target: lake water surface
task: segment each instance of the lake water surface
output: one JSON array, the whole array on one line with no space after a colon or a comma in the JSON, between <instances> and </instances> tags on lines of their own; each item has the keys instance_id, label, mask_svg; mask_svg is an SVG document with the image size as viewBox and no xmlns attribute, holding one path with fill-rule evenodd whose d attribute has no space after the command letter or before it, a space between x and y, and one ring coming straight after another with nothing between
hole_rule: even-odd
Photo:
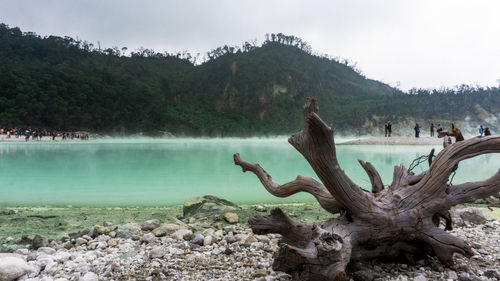
<instances>
[{"instance_id":1,"label":"lake water surface","mask_svg":"<svg viewBox=\"0 0 500 281\"><path fill-rule=\"evenodd\" d=\"M233 162L233 153L239 152L244 160L260 164L279 184L292 180L299 174L317 177L302 156L288 144L286 138L262 139L177 139L112 139L83 142L56 142L0 143L0 205L63 205L86 206L165 205L179 204L189 197L211 194L240 203L310 201L313 197L305 194L295 195L285 199L273 197L262 186L256 176L248 172L244 173ZM438 152L441 146L381 145L338 145L337 149L340 165L357 184L369 190L370 185L368 177L357 161L358 158L372 163L380 173L384 184L391 184L394 165L401 162L407 166L418 156L428 154L434 146ZM494 174L500 167L500 154L489 154L462 162L453 181L455 184L484 179ZM416 172L427 169L427 163L415 168Z\"/></svg>"}]
</instances>

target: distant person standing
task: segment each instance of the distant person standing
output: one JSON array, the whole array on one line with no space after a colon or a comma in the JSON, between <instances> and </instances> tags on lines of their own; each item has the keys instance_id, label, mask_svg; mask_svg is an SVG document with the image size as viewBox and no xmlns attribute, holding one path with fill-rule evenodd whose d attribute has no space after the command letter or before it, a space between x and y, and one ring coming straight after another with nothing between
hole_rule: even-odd
<instances>
[{"instance_id":1,"label":"distant person standing","mask_svg":"<svg viewBox=\"0 0 500 281\"><path fill-rule=\"evenodd\" d=\"M420 127L418 123L417 122L414 128L415 132L415 137L418 138L419 138L420 128Z\"/></svg>"},{"instance_id":2,"label":"distant person standing","mask_svg":"<svg viewBox=\"0 0 500 281\"><path fill-rule=\"evenodd\" d=\"M392 133L392 123L390 120L387 124L387 127L388 137L391 137Z\"/></svg>"},{"instance_id":3,"label":"distant person standing","mask_svg":"<svg viewBox=\"0 0 500 281\"><path fill-rule=\"evenodd\" d=\"M451 128L452 130L456 128L455 127L454 123L451 123Z\"/></svg>"},{"instance_id":4,"label":"distant person standing","mask_svg":"<svg viewBox=\"0 0 500 281\"><path fill-rule=\"evenodd\" d=\"M443 132L443 130L440 124L438 124L437 127L436 132L439 134L442 130Z\"/></svg>"},{"instance_id":5,"label":"distant person standing","mask_svg":"<svg viewBox=\"0 0 500 281\"><path fill-rule=\"evenodd\" d=\"M25 132L25 141L29 141L30 134L30 130L28 128Z\"/></svg>"},{"instance_id":6,"label":"distant person standing","mask_svg":"<svg viewBox=\"0 0 500 281\"><path fill-rule=\"evenodd\" d=\"M384 128L385 137L389 136L388 135L388 123L385 123Z\"/></svg>"},{"instance_id":7,"label":"distant person standing","mask_svg":"<svg viewBox=\"0 0 500 281\"><path fill-rule=\"evenodd\" d=\"M491 136L491 133L488 127L487 126L484 130L484 136Z\"/></svg>"},{"instance_id":8,"label":"distant person standing","mask_svg":"<svg viewBox=\"0 0 500 281\"><path fill-rule=\"evenodd\" d=\"M430 130L430 136L433 137L434 135L434 125L435 124L431 123Z\"/></svg>"},{"instance_id":9,"label":"distant person standing","mask_svg":"<svg viewBox=\"0 0 500 281\"><path fill-rule=\"evenodd\" d=\"M479 130L480 136L483 136L484 130L482 125L480 125Z\"/></svg>"}]
</instances>

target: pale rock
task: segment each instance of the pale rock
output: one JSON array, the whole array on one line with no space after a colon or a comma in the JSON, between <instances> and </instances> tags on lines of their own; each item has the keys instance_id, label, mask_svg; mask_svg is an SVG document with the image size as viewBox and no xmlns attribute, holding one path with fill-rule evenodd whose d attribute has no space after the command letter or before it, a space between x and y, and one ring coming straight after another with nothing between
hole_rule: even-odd
<instances>
[{"instance_id":1,"label":"pale rock","mask_svg":"<svg viewBox=\"0 0 500 281\"><path fill-rule=\"evenodd\" d=\"M182 228L180 226L176 224L162 224L162 225L152 230L152 232L156 237L160 237L164 236L169 235Z\"/></svg>"},{"instance_id":2,"label":"pale rock","mask_svg":"<svg viewBox=\"0 0 500 281\"><path fill-rule=\"evenodd\" d=\"M224 238L227 243L231 244L236 242L239 240L231 233L227 235L226 234L225 238Z\"/></svg>"},{"instance_id":3,"label":"pale rock","mask_svg":"<svg viewBox=\"0 0 500 281\"><path fill-rule=\"evenodd\" d=\"M209 228L205 229L202 233L202 235L206 236L204 237L212 235L215 233L215 230L211 228Z\"/></svg>"},{"instance_id":4,"label":"pale rock","mask_svg":"<svg viewBox=\"0 0 500 281\"><path fill-rule=\"evenodd\" d=\"M86 239L79 237L75 239L75 245L76 247L81 246L87 244L88 241Z\"/></svg>"},{"instance_id":5,"label":"pale rock","mask_svg":"<svg viewBox=\"0 0 500 281\"><path fill-rule=\"evenodd\" d=\"M407 276L403 275L399 275L398 277L397 275L396 281L409 281Z\"/></svg>"},{"instance_id":6,"label":"pale rock","mask_svg":"<svg viewBox=\"0 0 500 281\"><path fill-rule=\"evenodd\" d=\"M248 234L238 233L240 234L235 234L234 236L237 241L242 242L249 236Z\"/></svg>"},{"instance_id":7,"label":"pale rock","mask_svg":"<svg viewBox=\"0 0 500 281\"><path fill-rule=\"evenodd\" d=\"M141 241L144 242L149 243L147 244L154 243L156 240L156 236L152 233L147 233L142 236Z\"/></svg>"},{"instance_id":8,"label":"pale rock","mask_svg":"<svg viewBox=\"0 0 500 281\"><path fill-rule=\"evenodd\" d=\"M118 246L120 239L116 238L112 238L107 241L107 245L110 247L114 247Z\"/></svg>"},{"instance_id":9,"label":"pale rock","mask_svg":"<svg viewBox=\"0 0 500 281\"><path fill-rule=\"evenodd\" d=\"M47 264L52 263L54 259L53 256L50 256L48 255L43 254L38 256L36 260L38 265L42 266L40 267L45 267Z\"/></svg>"},{"instance_id":10,"label":"pale rock","mask_svg":"<svg viewBox=\"0 0 500 281\"><path fill-rule=\"evenodd\" d=\"M25 248L20 248L22 249L18 249L14 252L21 255L27 255L29 254L29 250Z\"/></svg>"},{"instance_id":11,"label":"pale rock","mask_svg":"<svg viewBox=\"0 0 500 281\"><path fill-rule=\"evenodd\" d=\"M268 244L270 243L270 239L265 235L255 235L255 237L258 241L263 243Z\"/></svg>"},{"instance_id":12,"label":"pale rock","mask_svg":"<svg viewBox=\"0 0 500 281\"><path fill-rule=\"evenodd\" d=\"M218 229L220 230L215 231L213 236L218 240L222 239L220 238L223 237L224 233L223 230Z\"/></svg>"},{"instance_id":13,"label":"pale rock","mask_svg":"<svg viewBox=\"0 0 500 281\"><path fill-rule=\"evenodd\" d=\"M56 251L55 249L48 247L40 247L37 251L40 253L45 253L43 254L51 255L55 253Z\"/></svg>"},{"instance_id":14,"label":"pale rock","mask_svg":"<svg viewBox=\"0 0 500 281\"><path fill-rule=\"evenodd\" d=\"M0 259L0 280L5 281L9 281L14 280L29 273L35 270L30 266L29 266L27 262L21 258L13 256L2 256Z\"/></svg>"},{"instance_id":15,"label":"pale rock","mask_svg":"<svg viewBox=\"0 0 500 281\"><path fill-rule=\"evenodd\" d=\"M454 280L458 280L458 276L456 272L452 270L448 270L447 269L446 274L450 280L451 279Z\"/></svg>"},{"instance_id":16,"label":"pale rock","mask_svg":"<svg viewBox=\"0 0 500 281\"><path fill-rule=\"evenodd\" d=\"M256 211L261 212L266 212L267 210L265 206L261 205L256 205L255 208Z\"/></svg>"},{"instance_id":17,"label":"pale rock","mask_svg":"<svg viewBox=\"0 0 500 281\"><path fill-rule=\"evenodd\" d=\"M252 248L259 249L259 250L263 248L264 246L265 245L261 242L254 242L250 244L251 249Z\"/></svg>"},{"instance_id":18,"label":"pale rock","mask_svg":"<svg viewBox=\"0 0 500 281\"><path fill-rule=\"evenodd\" d=\"M427 279L424 275L420 274L418 275L415 277L414 277L413 281L427 281Z\"/></svg>"},{"instance_id":19,"label":"pale rock","mask_svg":"<svg viewBox=\"0 0 500 281\"><path fill-rule=\"evenodd\" d=\"M166 249L164 247L158 246L160 247L154 247L149 253L149 257L152 258L162 258L166 253Z\"/></svg>"},{"instance_id":20,"label":"pale rock","mask_svg":"<svg viewBox=\"0 0 500 281\"><path fill-rule=\"evenodd\" d=\"M235 224L239 222L239 218L237 214L236 213L228 212L224 214L224 218L227 222L231 224Z\"/></svg>"},{"instance_id":21,"label":"pale rock","mask_svg":"<svg viewBox=\"0 0 500 281\"><path fill-rule=\"evenodd\" d=\"M468 207L464 208L459 208L455 209L452 213L452 219L455 224L459 226L463 226L467 224L468 223L478 224L482 224L486 222L486 220L479 209L475 207Z\"/></svg>"},{"instance_id":22,"label":"pale rock","mask_svg":"<svg viewBox=\"0 0 500 281\"><path fill-rule=\"evenodd\" d=\"M268 272L267 269L263 268L259 268L261 269L256 269L253 274L254 277L263 277L267 276Z\"/></svg>"},{"instance_id":23,"label":"pale rock","mask_svg":"<svg viewBox=\"0 0 500 281\"><path fill-rule=\"evenodd\" d=\"M104 234L108 234L110 232L109 228L101 225L95 225L94 228L96 229L98 234L100 235Z\"/></svg>"},{"instance_id":24,"label":"pale rock","mask_svg":"<svg viewBox=\"0 0 500 281\"><path fill-rule=\"evenodd\" d=\"M88 235L83 235L82 238L88 241L90 241L94 239Z\"/></svg>"},{"instance_id":25,"label":"pale rock","mask_svg":"<svg viewBox=\"0 0 500 281\"><path fill-rule=\"evenodd\" d=\"M149 231L154 230L154 229L159 227L160 225L160 221L157 219L146 220L141 226L141 229L144 231Z\"/></svg>"},{"instance_id":26,"label":"pale rock","mask_svg":"<svg viewBox=\"0 0 500 281\"><path fill-rule=\"evenodd\" d=\"M241 240L240 239L240 243L244 246L249 247L252 243L257 242L258 242L257 238L253 235L250 234L245 237L245 239Z\"/></svg>"},{"instance_id":27,"label":"pale rock","mask_svg":"<svg viewBox=\"0 0 500 281\"><path fill-rule=\"evenodd\" d=\"M203 245L205 246L209 246L213 243L213 239L212 236L208 235L207 237L206 235L203 241Z\"/></svg>"},{"instance_id":28,"label":"pale rock","mask_svg":"<svg viewBox=\"0 0 500 281\"><path fill-rule=\"evenodd\" d=\"M110 238L111 240L111 237L107 235L99 235L96 239L97 241L102 242L107 242Z\"/></svg>"},{"instance_id":29,"label":"pale rock","mask_svg":"<svg viewBox=\"0 0 500 281\"><path fill-rule=\"evenodd\" d=\"M67 261L71 258L71 254L65 251L60 251L55 254L54 255L54 261L57 261L63 263Z\"/></svg>"},{"instance_id":30,"label":"pale rock","mask_svg":"<svg viewBox=\"0 0 500 281\"><path fill-rule=\"evenodd\" d=\"M120 229L127 230L133 233L134 234L140 234L141 232L141 226L139 224L135 223L129 223L122 225L118 228ZM127 237L120 237L123 238L129 238ZM118 232L117 230L117 234L118 236Z\"/></svg>"},{"instance_id":31,"label":"pale rock","mask_svg":"<svg viewBox=\"0 0 500 281\"><path fill-rule=\"evenodd\" d=\"M188 234L192 234L192 231L187 229L180 229L175 232L171 234L171 237L177 240L183 240L185 235Z\"/></svg>"},{"instance_id":32,"label":"pale rock","mask_svg":"<svg viewBox=\"0 0 500 281\"><path fill-rule=\"evenodd\" d=\"M44 269L44 273L47 273L51 275L55 275L56 273L60 271L61 270L57 267L58 263L57 263L52 260L47 263Z\"/></svg>"},{"instance_id":33,"label":"pale rock","mask_svg":"<svg viewBox=\"0 0 500 281\"><path fill-rule=\"evenodd\" d=\"M79 281L98 281L99 279L98 277L95 273L91 272L87 272L86 274L79 279Z\"/></svg>"}]
</instances>

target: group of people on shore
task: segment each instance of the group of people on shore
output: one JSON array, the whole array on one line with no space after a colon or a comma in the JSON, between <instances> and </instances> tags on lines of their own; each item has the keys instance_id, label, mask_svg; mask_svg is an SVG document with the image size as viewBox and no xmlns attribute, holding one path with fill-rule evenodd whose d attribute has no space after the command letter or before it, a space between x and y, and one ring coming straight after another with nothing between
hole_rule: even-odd
<instances>
[{"instance_id":1,"label":"group of people on shore","mask_svg":"<svg viewBox=\"0 0 500 281\"><path fill-rule=\"evenodd\" d=\"M59 132L54 130L50 130L44 129L43 130L27 128L28 129L10 128L0 128L0 135L4 135L8 140L12 137L17 138L24 137L25 141L33 140L40 141L44 137L50 137L48 138L54 140L58 137L61 137L63 141L69 139L74 140L72 139L89 140L89 134L85 132Z\"/></svg>"},{"instance_id":2,"label":"group of people on shore","mask_svg":"<svg viewBox=\"0 0 500 281\"><path fill-rule=\"evenodd\" d=\"M437 124L437 126L435 126L432 122L430 125L430 136L433 137L435 136L435 131L439 137L439 133L443 132L443 128L442 128L441 124ZM392 133L392 124L390 120L389 122L385 123L384 127L385 137L391 137ZM479 130L480 137L481 136L490 136L491 134L489 127L483 128L483 125L480 125ZM415 138L419 138L422 127L417 122L414 127L415 137ZM459 134L461 135L460 129L458 129L452 122L451 127L451 132L455 132L456 131L460 132Z\"/></svg>"},{"instance_id":3,"label":"group of people on shore","mask_svg":"<svg viewBox=\"0 0 500 281\"><path fill-rule=\"evenodd\" d=\"M491 134L491 133L488 127L484 128L482 127L484 126L480 125L479 130L480 136L490 136Z\"/></svg>"}]
</instances>

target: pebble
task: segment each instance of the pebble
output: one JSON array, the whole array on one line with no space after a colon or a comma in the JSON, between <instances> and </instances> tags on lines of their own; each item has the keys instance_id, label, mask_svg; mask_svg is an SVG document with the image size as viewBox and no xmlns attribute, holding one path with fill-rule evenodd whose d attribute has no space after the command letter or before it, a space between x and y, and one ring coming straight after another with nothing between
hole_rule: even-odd
<instances>
[{"instance_id":1,"label":"pebble","mask_svg":"<svg viewBox=\"0 0 500 281\"><path fill-rule=\"evenodd\" d=\"M427 281L427 279L424 275L420 274L416 276L415 276L413 280L414 281Z\"/></svg>"},{"instance_id":2,"label":"pebble","mask_svg":"<svg viewBox=\"0 0 500 281\"><path fill-rule=\"evenodd\" d=\"M75 246L79 246L87 244L87 240L83 238L79 237L80 238L75 239Z\"/></svg>"},{"instance_id":3,"label":"pebble","mask_svg":"<svg viewBox=\"0 0 500 281\"><path fill-rule=\"evenodd\" d=\"M224 214L224 218L227 222L231 224L235 224L239 222L239 218L237 214L236 213L228 212Z\"/></svg>"},{"instance_id":4,"label":"pebble","mask_svg":"<svg viewBox=\"0 0 500 281\"><path fill-rule=\"evenodd\" d=\"M205 236L204 241L203 239L203 244L204 246L208 246L212 245L213 240L212 236L208 235L210 236Z\"/></svg>"},{"instance_id":5,"label":"pebble","mask_svg":"<svg viewBox=\"0 0 500 281\"><path fill-rule=\"evenodd\" d=\"M171 234L171 237L177 240L183 240L185 235L191 233L192 235L192 231L187 229L180 229Z\"/></svg>"},{"instance_id":6,"label":"pebble","mask_svg":"<svg viewBox=\"0 0 500 281\"><path fill-rule=\"evenodd\" d=\"M182 228L180 226L176 224L164 224L152 230L152 232L155 236L160 237L164 236L169 235Z\"/></svg>"},{"instance_id":7,"label":"pebble","mask_svg":"<svg viewBox=\"0 0 500 281\"><path fill-rule=\"evenodd\" d=\"M261 212L266 212L267 210L265 206L261 205L256 205L255 208L256 211Z\"/></svg>"},{"instance_id":8,"label":"pebble","mask_svg":"<svg viewBox=\"0 0 500 281\"><path fill-rule=\"evenodd\" d=\"M160 221L157 219L151 219L153 220L148 220L144 222L141 226L141 229L144 231L149 231L154 230L154 229L159 227L160 225Z\"/></svg>"},{"instance_id":9,"label":"pebble","mask_svg":"<svg viewBox=\"0 0 500 281\"><path fill-rule=\"evenodd\" d=\"M196 234L192 240L191 239L190 243L195 244L202 246L203 246L204 242L204 236L201 234Z\"/></svg>"},{"instance_id":10,"label":"pebble","mask_svg":"<svg viewBox=\"0 0 500 281\"><path fill-rule=\"evenodd\" d=\"M118 246L120 239L114 238L112 238L107 241L107 245L110 247L114 247Z\"/></svg>"},{"instance_id":11,"label":"pebble","mask_svg":"<svg viewBox=\"0 0 500 281\"><path fill-rule=\"evenodd\" d=\"M150 233L147 233L143 235L141 239L142 242L146 242L146 243L150 244L156 241L156 236L154 234Z\"/></svg>"},{"instance_id":12,"label":"pebble","mask_svg":"<svg viewBox=\"0 0 500 281\"><path fill-rule=\"evenodd\" d=\"M98 281L99 279L97 275L95 273L91 272L87 272L83 277L78 280L81 281Z\"/></svg>"},{"instance_id":13,"label":"pebble","mask_svg":"<svg viewBox=\"0 0 500 281\"><path fill-rule=\"evenodd\" d=\"M166 253L167 252L165 248L160 246L153 248L149 253L149 257L152 258L162 258Z\"/></svg>"},{"instance_id":14,"label":"pebble","mask_svg":"<svg viewBox=\"0 0 500 281\"><path fill-rule=\"evenodd\" d=\"M115 232L115 237L118 238L122 238L127 239L132 237L133 233L131 231L124 229L117 229Z\"/></svg>"}]
</instances>

